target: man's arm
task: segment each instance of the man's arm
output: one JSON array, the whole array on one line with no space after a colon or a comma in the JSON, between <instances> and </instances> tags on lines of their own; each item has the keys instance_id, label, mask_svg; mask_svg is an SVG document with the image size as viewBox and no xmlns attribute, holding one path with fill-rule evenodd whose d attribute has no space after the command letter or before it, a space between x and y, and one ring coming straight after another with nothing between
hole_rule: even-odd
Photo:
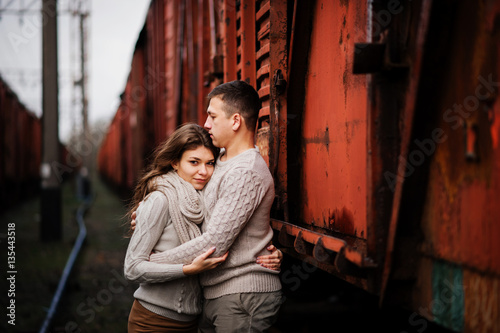
<instances>
[{"instance_id":1,"label":"man's arm","mask_svg":"<svg viewBox=\"0 0 500 333\"><path fill-rule=\"evenodd\" d=\"M221 185L221 191L206 230L202 235L173 249L160 253L152 254L150 258L151 262L175 264L176 263L186 263L191 262L194 258L212 247L216 248L214 255L219 256L227 252L258 206L265 194L265 189L263 185L261 177L256 173L250 170L233 170L227 177Z\"/></svg>"}]
</instances>

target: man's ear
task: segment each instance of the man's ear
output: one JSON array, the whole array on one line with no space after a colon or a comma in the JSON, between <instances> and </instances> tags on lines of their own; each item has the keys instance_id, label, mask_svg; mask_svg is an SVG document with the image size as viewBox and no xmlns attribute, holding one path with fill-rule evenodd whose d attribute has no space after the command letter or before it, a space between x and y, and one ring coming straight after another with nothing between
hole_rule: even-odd
<instances>
[{"instance_id":1,"label":"man's ear","mask_svg":"<svg viewBox=\"0 0 500 333\"><path fill-rule=\"evenodd\" d=\"M242 125L243 119L240 113L235 113L231 116L233 125L232 126L233 131L237 131Z\"/></svg>"}]
</instances>

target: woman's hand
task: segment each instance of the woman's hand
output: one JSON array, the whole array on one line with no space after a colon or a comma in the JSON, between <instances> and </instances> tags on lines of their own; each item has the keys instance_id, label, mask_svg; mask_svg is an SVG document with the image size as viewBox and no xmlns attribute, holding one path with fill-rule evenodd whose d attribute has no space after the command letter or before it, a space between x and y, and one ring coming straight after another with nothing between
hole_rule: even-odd
<instances>
[{"instance_id":1,"label":"woman's hand","mask_svg":"<svg viewBox=\"0 0 500 333\"><path fill-rule=\"evenodd\" d=\"M131 232L134 232L136 225L136 220L137 214L136 216L136 211L133 211L131 215L132 221L131 219L131 224L130 228ZM143 201L139 202L137 209L139 208L139 207Z\"/></svg>"},{"instance_id":2,"label":"woman's hand","mask_svg":"<svg viewBox=\"0 0 500 333\"><path fill-rule=\"evenodd\" d=\"M131 215L132 220L131 221L131 225L130 229L132 230L132 233L135 229L136 223L135 218L136 220L136 211L133 211Z\"/></svg>"},{"instance_id":3,"label":"woman's hand","mask_svg":"<svg viewBox=\"0 0 500 333\"><path fill-rule=\"evenodd\" d=\"M185 265L183 267L183 271L185 275L191 275L200 273L215 268L224 262L228 255L228 251L221 257L209 258L210 255L213 254L216 248L212 246L212 248L195 258L191 264Z\"/></svg>"},{"instance_id":4,"label":"woman's hand","mask_svg":"<svg viewBox=\"0 0 500 333\"><path fill-rule=\"evenodd\" d=\"M273 270L279 271L281 266L281 264L283 257L283 253L273 245L272 244L266 247L266 249L271 252L271 254L257 257L257 258L256 262L262 266Z\"/></svg>"}]
</instances>

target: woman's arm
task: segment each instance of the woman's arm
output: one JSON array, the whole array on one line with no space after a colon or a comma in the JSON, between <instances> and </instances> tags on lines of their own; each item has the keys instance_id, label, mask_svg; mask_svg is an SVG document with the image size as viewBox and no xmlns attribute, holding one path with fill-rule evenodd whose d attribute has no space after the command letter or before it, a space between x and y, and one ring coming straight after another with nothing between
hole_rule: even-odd
<instances>
[{"instance_id":1,"label":"woman's arm","mask_svg":"<svg viewBox=\"0 0 500 333\"><path fill-rule=\"evenodd\" d=\"M153 193L148 199L140 205L140 221L138 229L132 228L134 232L129 244L125 260L125 277L130 280L153 283L168 281L178 278L199 273L216 267L226 260L227 253L221 257L209 258L215 250L215 248L210 249L194 259L192 263L188 264L161 264L150 262L149 257L154 247L160 238L165 229L166 224L168 220L168 203L163 194ZM131 216L135 219L138 213L134 212ZM172 228L172 232L176 231Z\"/></svg>"},{"instance_id":2,"label":"woman's arm","mask_svg":"<svg viewBox=\"0 0 500 333\"><path fill-rule=\"evenodd\" d=\"M266 190L259 177L252 170L233 170L230 175L226 177L225 183L220 186L226 190L221 190L217 199L217 203L213 209L210 221L206 222L207 226L204 230L203 234L175 248L161 252L152 254L150 258L151 262L166 263L189 263L202 253L207 251L208 248L216 247L215 255L221 255L227 252L238 236L240 232L245 226L265 194ZM236 209L234 203L240 203ZM141 222L139 220L137 224L139 226Z\"/></svg>"},{"instance_id":3,"label":"woman's arm","mask_svg":"<svg viewBox=\"0 0 500 333\"><path fill-rule=\"evenodd\" d=\"M132 235L127 249L124 266L124 274L126 278L133 281L154 283L168 281L185 276L183 270L183 264L163 264L153 263L149 261L149 257L154 247L160 238L164 230L169 217L168 210L168 202L162 193L157 192L153 192L146 200L142 202L136 214L138 223Z\"/></svg>"},{"instance_id":4,"label":"woman's arm","mask_svg":"<svg viewBox=\"0 0 500 333\"><path fill-rule=\"evenodd\" d=\"M271 243L266 249L272 253L269 255L259 256L256 261L257 263L266 268L278 271L280 270L281 265L283 258L283 253ZM201 267L199 267L200 270L196 272L196 266L184 265L183 271L187 275L199 273L206 270ZM191 265L195 264L197 261L203 263L202 258L206 258L215 252L215 247L213 247L206 252L195 259ZM136 212L132 213L131 227L132 231L135 230L136 222ZM225 258L221 260L215 267L207 268L210 269L214 268L224 261L227 257L227 252L223 257L213 258L211 259L220 259Z\"/></svg>"},{"instance_id":5,"label":"woman's arm","mask_svg":"<svg viewBox=\"0 0 500 333\"><path fill-rule=\"evenodd\" d=\"M213 247L207 251L194 259L192 263L183 266L183 270L184 274L189 275L197 274L214 268L223 263L226 259L228 255L228 251L221 257L208 258L215 252L216 247Z\"/></svg>"}]
</instances>

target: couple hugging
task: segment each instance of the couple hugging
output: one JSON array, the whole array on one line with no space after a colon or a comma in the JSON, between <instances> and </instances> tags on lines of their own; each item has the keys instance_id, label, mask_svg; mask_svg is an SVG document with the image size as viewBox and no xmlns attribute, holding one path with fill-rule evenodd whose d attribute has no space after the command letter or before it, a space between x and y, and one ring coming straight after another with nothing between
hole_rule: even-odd
<instances>
[{"instance_id":1,"label":"couple hugging","mask_svg":"<svg viewBox=\"0 0 500 333\"><path fill-rule=\"evenodd\" d=\"M148 171L138 182L130 211L133 221L133 231L126 254L124 271L127 278L141 283L134 295L135 299L129 316L128 332L263 332L275 322L282 301L281 284L278 275L282 253L270 244L273 234L270 224L270 212L274 199L274 183L268 167L254 144L254 131L260 107L259 97L254 88L243 81L232 81L218 86L208 94L209 104L204 129L194 124L186 124L174 132L155 152L153 161Z\"/></svg>"}]
</instances>

